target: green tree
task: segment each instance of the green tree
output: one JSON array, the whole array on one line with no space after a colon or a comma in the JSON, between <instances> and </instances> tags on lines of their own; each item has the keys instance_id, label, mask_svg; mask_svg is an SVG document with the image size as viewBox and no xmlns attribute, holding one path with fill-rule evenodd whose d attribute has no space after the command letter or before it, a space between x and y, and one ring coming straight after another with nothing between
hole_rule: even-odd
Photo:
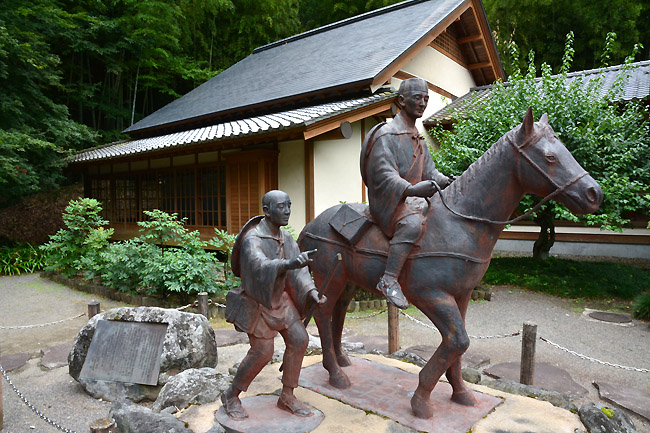
<instances>
[{"instance_id":1,"label":"green tree","mask_svg":"<svg viewBox=\"0 0 650 433\"><path fill-rule=\"evenodd\" d=\"M629 222L628 215L632 212L649 213L650 205L646 191L650 190L650 124L647 107L637 103L615 103L615 96L623 89L629 69L624 66L611 90L603 96L601 92L603 81L599 78L586 83L578 78L567 84L566 77L573 55L573 34L568 34L560 75L553 76L549 65L542 63L541 80L537 80L533 55L529 59L529 68L525 77L517 68L506 85L498 81L492 88L491 96L482 101L476 101L467 114L456 113L456 122L451 132L439 128L431 132L440 143L440 149L431 155L441 171L459 175L505 133L520 123L528 107L532 106L536 118L547 112L552 127L577 160L600 184L604 193L604 199L599 211L594 215L574 216L564 206L551 201L545 204L532 218L541 228L533 253L536 258L546 258L554 240L554 219L558 218L619 231ZM539 200L528 197L522 201L522 208L529 208ZM626 60L626 65L632 62L634 53Z\"/></svg>"},{"instance_id":2,"label":"green tree","mask_svg":"<svg viewBox=\"0 0 650 433\"><path fill-rule=\"evenodd\" d=\"M61 170L64 165L63 158L68 150L86 147L95 139L95 134L88 128L69 119L67 107L63 104L56 102L53 96L62 91L60 68L60 58L52 52L47 33L62 31L70 25L69 17L58 14L53 2L5 0L0 11L0 167L0 182L3 192L0 205L10 204L23 195L54 187L62 179Z\"/></svg>"},{"instance_id":3,"label":"green tree","mask_svg":"<svg viewBox=\"0 0 650 433\"><path fill-rule=\"evenodd\" d=\"M575 71L599 67L603 41L608 31L618 34L618 40L612 48L612 64L621 64L632 46L638 41L643 42L646 47L650 48L650 31L644 19L649 11L647 1L643 0L607 0L595 2L587 0L545 0L541 1L527 0L516 1L506 0L484 0L485 9L492 29L507 73L513 73L516 68L525 68L527 63L523 60L514 66L508 52L509 43L514 42L526 53L532 50L539 56L535 65L539 68L544 61L557 73L561 67L561 60L564 44L563 38L570 30L576 34L575 50L577 55L572 65ZM645 58L650 57L650 50L646 50Z\"/></svg>"}]
</instances>

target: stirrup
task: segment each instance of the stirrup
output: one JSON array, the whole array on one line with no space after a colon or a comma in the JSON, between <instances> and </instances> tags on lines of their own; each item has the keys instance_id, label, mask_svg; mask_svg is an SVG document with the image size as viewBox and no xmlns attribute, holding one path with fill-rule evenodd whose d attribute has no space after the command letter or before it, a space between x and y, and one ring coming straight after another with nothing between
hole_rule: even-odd
<instances>
[{"instance_id":1,"label":"stirrup","mask_svg":"<svg viewBox=\"0 0 650 433\"><path fill-rule=\"evenodd\" d=\"M408 301L404 295L400 286L396 278L394 283L392 284L387 283L383 275L377 286L377 290L381 292L385 297L389 303L400 309L406 309L409 305Z\"/></svg>"}]
</instances>

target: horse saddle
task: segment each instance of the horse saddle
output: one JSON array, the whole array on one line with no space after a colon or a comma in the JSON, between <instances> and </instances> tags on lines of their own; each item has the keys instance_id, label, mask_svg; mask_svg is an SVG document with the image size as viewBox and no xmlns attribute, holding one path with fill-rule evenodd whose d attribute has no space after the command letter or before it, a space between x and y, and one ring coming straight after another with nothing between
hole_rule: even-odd
<instances>
[{"instance_id":1,"label":"horse saddle","mask_svg":"<svg viewBox=\"0 0 650 433\"><path fill-rule=\"evenodd\" d=\"M329 222L330 226L338 233L346 239L351 245L355 245L372 225L374 223L367 207L361 212L347 204L343 204Z\"/></svg>"}]
</instances>

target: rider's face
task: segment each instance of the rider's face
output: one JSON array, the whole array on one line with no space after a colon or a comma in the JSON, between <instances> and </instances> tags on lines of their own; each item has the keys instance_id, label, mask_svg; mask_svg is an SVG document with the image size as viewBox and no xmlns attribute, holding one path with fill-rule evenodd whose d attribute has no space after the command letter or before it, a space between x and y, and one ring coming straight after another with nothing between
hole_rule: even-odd
<instances>
[{"instance_id":1,"label":"rider's face","mask_svg":"<svg viewBox=\"0 0 650 433\"><path fill-rule=\"evenodd\" d=\"M427 106L429 98L427 90L411 90L403 95L399 95L401 100L403 109L410 117L415 118L421 118Z\"/></svg>"}]
</instances>

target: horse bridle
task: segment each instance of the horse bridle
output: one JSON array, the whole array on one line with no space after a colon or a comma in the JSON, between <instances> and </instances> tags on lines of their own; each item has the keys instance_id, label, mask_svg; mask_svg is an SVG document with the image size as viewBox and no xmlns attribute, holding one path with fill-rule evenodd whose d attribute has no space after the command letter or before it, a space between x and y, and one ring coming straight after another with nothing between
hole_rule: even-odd
<instances>
[{"instance_id":1,"label":"horse bridle","mask_svg":"<svg viewBox=\"0 0 650 433\"><path fill-rule=\"evenodd\" d=\"M503 138L511 144L526 161L555 187L554 191L547 195L537 204L532 208L523 214L515 218L505 221L496 221L485 218L462 214L450 208L443 197L442 190L435 180L432 181L436 189L445 208L453 214L462 218L474 221L498 225L505 225L512 224L526 218L538 210L541 206L554 197L561 193L584 177L588 175L588 172L584 170L564 185L559 185L535 162L528 156L524 150L527 146L535 140L536 136L534 136L525 141L521 146L517 146L509 136ZM430 199L426 198L430 205Z\"/></svg>"}]
</instances>

